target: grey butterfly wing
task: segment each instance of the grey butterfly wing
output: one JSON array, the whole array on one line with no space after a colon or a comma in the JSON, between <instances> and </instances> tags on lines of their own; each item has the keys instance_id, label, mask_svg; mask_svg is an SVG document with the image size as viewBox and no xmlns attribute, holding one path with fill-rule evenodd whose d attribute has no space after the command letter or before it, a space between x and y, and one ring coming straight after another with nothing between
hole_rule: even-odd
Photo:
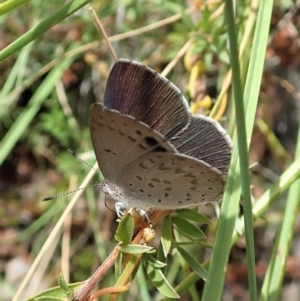
<instances>
[{"instance_id":1,"label":"grey butterfly wing","mask_svg":"<svg viewBox=\"0 0 300 301\"><path fill-rule=\"evenodd\" d=\"M116 184L121 175L123 168L132 161L150 152L162 151L163 152L176 152L176 149L161 135L146 125L129 116L124 115L119 112L105 108L102 104L96 103L91 106L89 123L91 138L99 167L104 177L107 182Z\"/></svg>"},{"instance_id":2,"label":"grey butterfly wing","mask_svg":"<svg viewBox=\"0 0 300 301\"><path fill-rule=\"evenodd\" d=\"M198 116L193 116L189 125L188 128L177 136L172 138L170 141L176 148L178 152L196 158L205 162L221 171L225 175L227 175L231 157L232 145L230 138L226 132L218 122L208 117L200 115Z\"/></svg>"},{"instance_id":3,"label":"grey butterfly wing","mask_svg":"<svg viewBox=\"0 0 300 301\"><path fill-rule=\"evenodd\" d=\"M202 161L181 154L163 153L150 153L134 161L125 168L120 179L119 185L123 187L126 192L125 199L131 201L128 205L142 208L173 209L187 207L195 204L218 201L222 195L225 184L225 180L221 172Z\"/></svg>"},{"instance_id":4,"label":"grey butterfly wing","mask_svg":"<svg viewBox=\"0 0 300 301\"><path fill-rule=\"evenodd\" d=\"M117 110L125 115L129 115L142 122L147 124L153 129L159 132L168 139L172 137L186 127L189 123L191 117L189 111L188 103L178 88L164 77L147 67L136 62L124 59L120 59L114 65L109 75L104 96L104 105L109 109Z\"/></svg>"}]
</instances>

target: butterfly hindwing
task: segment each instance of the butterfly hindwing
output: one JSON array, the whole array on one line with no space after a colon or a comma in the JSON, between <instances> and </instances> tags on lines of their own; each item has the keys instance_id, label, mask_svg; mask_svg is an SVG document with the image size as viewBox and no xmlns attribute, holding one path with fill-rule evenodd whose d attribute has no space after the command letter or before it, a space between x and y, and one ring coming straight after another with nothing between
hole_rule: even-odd
<instances>
[{"instance_id":1,"label":"butterfly hindwing","mask_svg":"<svg viewBox=\"0 0 300 301\"><path fill-rule=\"evenodd\" d=\"M171 139L171 143L175 146L178 152L198 159L203 161L222 172L223 174L227 175L231 157L231 153L232 147L230 138L221 125L214 120L205 116L197 115L192 117L191 121L187 129L181 133L178 137Z\"/></svg>"},{"instance_id":2,"label":"butterfly hindwing","mask_svg":"<svg viewBox=\"0 0 300 301\"><path fill-rule=\"evenodd\" d=\"M130 200L130 206L146 208L147 207L163 209L171 209L185 207L201 203L214 202L219 200L224 190L225 180L221 172L202 161L181 154L171 153L166 153L152 152L139 158L126 166L122 174L120 181L118 185L123 188L124 196L124 200Z\"/></svg>"}]
</instances>

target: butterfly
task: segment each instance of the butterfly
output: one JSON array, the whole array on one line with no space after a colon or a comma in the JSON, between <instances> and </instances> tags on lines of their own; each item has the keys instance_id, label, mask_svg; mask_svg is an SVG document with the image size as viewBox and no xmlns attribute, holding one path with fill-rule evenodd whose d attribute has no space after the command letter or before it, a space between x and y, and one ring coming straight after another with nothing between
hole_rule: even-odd
<instances>
[{"instance_id":1,"label":"butterfly","mask_svg":"<svg viewBox=\"0 0 300 301\"><path fill-rule=\"evenodd\" d=\"M177 87L164 77L144 65L125 59L119 59L113 66L108 77L103 104L97 102L91 106L89 125L92 143L99 167L104 177L103 190L111 195L116 201L116 208L119 216L124 209L132 208L169 210L193 206L202 203L215 202L221 199L224 189L231 156L232 145L229 136L219 123L208 117L201 115L191 115L187 101Z\"/></svg>"}]
</instances>

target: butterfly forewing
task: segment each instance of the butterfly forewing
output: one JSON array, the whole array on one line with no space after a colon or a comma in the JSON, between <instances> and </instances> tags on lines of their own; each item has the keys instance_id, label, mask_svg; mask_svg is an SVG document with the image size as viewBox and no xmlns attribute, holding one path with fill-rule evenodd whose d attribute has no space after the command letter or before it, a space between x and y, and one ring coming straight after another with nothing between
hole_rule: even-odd
<instances>
[{"instance_id":1,"label":"butterfly forewing","mask_svg":"<svg viewBox=\"0 0 300 301\"><path fill-rule=\"evenodd\" d=\"M140 121L147 124L153 129L159 132L168 139L175 135L187 126L191 118L187 102L178 88L165 78L151 69L138 63L124 59L120 59L114 65L109 75L104 97L104 105L109 109L113 109L118 111L125 115L129 115Z\"/></svg>"},{"instance_id":2,"label":"butterfly forewing","mask_svg":"<svg viewBox=\"0 0 300 301\"><path fill-rule=\"evenodd\" d=\"M93 104L90 110L90 119L89 124L90 128L91 138L100 170L107 181L116 184L121 175L122 170L131 162L142 156L154 151L167 152L176 152L176 149L161 135L146 125L129 116L124 115L116 111L106 109L102 104Z\"/></svg>"},{"instance_id":3,"label":"butterfly forewing","mask_svg":"<svg viewBox=\"0 0 300 301\"><path fill-rule=\"evenodd\" d=\"M225 180L221 172L202 161L181 154L152 152L135 160L124 169L120 181L118 185L123 188L125 200L125 204L127 205L145 208L170 209L180 208L202 203L218 201L222 195L224 188ZM128 205L126 200L131 203Z\"/></svg>"}]
</instances>

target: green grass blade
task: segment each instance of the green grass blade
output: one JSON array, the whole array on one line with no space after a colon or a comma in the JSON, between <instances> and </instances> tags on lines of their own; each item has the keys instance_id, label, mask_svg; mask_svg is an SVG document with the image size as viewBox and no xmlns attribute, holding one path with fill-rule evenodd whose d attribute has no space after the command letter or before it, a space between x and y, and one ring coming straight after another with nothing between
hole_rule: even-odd
<instances>
[{"instance_id":1,"label":"green grass blade","mask_svg":"<svg viewBox=\"0 0 300 301\"><path fill-rule=\"evenodd\" d=\"M3 103L3 100L8 93L13 90L13 88L23 81L25 74L24 70L26 70L26 66L34 43L31 43L22 49L15 62L13 67L10 72L0 92L1 110L2 112L3 108L7 108L11 103L12 102L7 102ZM3 112L0 113L3 114Z\"/></svg>"},{"instance_id":2,"label":"green grass blade","mask_svg":"<svg viewBox=\"0 0 300 301\"><path fill-rule=\"evenodd\" d=\"M295 225L300 202L300 179L295 180L290 188L285 208L284 216L282 225L273 250L271 258L264 281L260 301L274 301L279 299L280 294L282 286L282 282L285 274L286 268L285 270L287 259L289 255L291 244L294 233L294 229ZM295 159L300 159L300 126L298 132L298 137L296 149Z\"/></svg>"},{"instance_id":3,"label":"green grass blade","mask_svg":"<svg viewBox=\"0 0 300 301\"><path fill-rule=\"evenodd\" d=\"M243 89L241 81L241 74L239 62L238 47L236 32L234 12L233 8L232 1L228 0L225 3L225 16L227 21L229 41L229 46L230 60L232 67L233 91L234 100L236 112L237 143L239 156L241 188L245 219L246 249L248 272L248 280L250 291L250 300L257 300L257 291L255 269L255 261L254 240L253 231L252 208L250 188L250 179L248 165L248 150L246 137L245 113L243 97ZM256 107L252 109L256 110Z\"/></svg>"},{"instance_id":4,"label":"green grass blade","mask_svg":"<svg viewBox=\"0 0 300 301\"><path fill-rule=\"evenodd\" d=\"M2 3L0 5L0 16L6 14L8 12L13 10L19 6L20 6L30 1L31 0L9 0Z\"/></svg>"},{"instance_id":5,"label":"green grass blade","mask_svg":"<svg viewBox=\"0 0 300 301\"><path fill-rule=\"evenodd\" d=\"M42 34L61 21L72 14L85 5L91 1L88 0L75 0L70 2L65 5L60 9L50 16L28 31L23 35L5 48L0 52L0 62L2 61L15 52L19 50Z\"/></svg>"},{"instance_id":6,"label":"green grass blade","mask_svg":"<svg viewBox=\"0 0 300 301\"><path fill-rule=\"evenodd\" d=\"M297 180L300 176L300 168L299 170L300 162L300 158L293 162L290 166L279 178L256 202L253 207L253 215L255 219L261 217L274 202L290 187L293 182ZM235 243L239 236L235 231L232 242ZM240 231L243 232L244 228L242 225ZM243 220L243 216L241 219Z\"/></svg>"},{"instance_id":7,"label":"green grass blade","mask_svg":"<svg viewBox=\"0 0 300 301\"><path fill-rule=\"evenodd\" d=\"M203 301L214 300L220 300L221 298L224 282L225 270L231 246L231 240L237 214L238 214L238 206L240 194L240 187L239 178L240 174L238 164L238 151L235 143L233 151L232 160L229 172L226 190L224 196L222 204L221 214L218 225L215 242L212 254L210 266L208 273L208 280L204 288ZM256 27L253 45L253 51L251 56L244 94L244 98L247 115L246 129L247 137L250 137L252 132L256 110L258 96L259 92L266 47L269 28L269 23L265 21L272 11L272 0L261 1L258 14L258 22ZM260 25L263 19L264 26ZM252 75L255 71L255 76Z\"/></svg>"},{"instance_id":8,"label":"green grass blade","mask_svg":"<svg viewBox=\"0 0 300 301\"><path fill-rule=\"evenodd\" d=\"M61 78L63 72L71 63L74 59L67 59L51 71L43 82L36 91L36 92L30 100L26 109L20 114L18 118L13 125L6 134L0 143L0 165L1 165L25 131L32 120L36 115L43 103L52 92L58 79Z\"/></svg>"}]
</instances>

